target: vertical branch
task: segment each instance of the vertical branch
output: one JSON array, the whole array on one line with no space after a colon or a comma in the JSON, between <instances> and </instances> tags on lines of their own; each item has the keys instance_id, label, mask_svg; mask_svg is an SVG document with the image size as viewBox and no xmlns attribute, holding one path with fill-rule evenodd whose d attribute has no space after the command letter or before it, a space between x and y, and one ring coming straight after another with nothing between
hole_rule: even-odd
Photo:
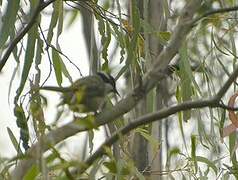
<instances>
[{"instance_id":1,"label":"vertical branch","mask_svg":"<svg viewBox=\"0 0 238 180\"><path fill-rule=\"evenodd\" d=\"M144 1L142 0L137 0L139 1L132 0L130 5L131 23L133 25L134 31L131 38L131 42L134 43L134 47L133 51L136 51L132 55L131 59L128 59L131 61L130 72L131 70L132 83L135 84L139 84L141 81L141 76L145 70L145 68L141 62L140 63L140 58L145 58L144 56L144 52L141 52L140 46L138 46L138 45L143 38L141 31L143 31L141 27L138 22L142 19L143 19L143 7ZM133 146L132 150L133 158L138 169L141 171L145 170L148 164L148 154L147 149L148 143L146 139L138 132L137 131L134 135L133 140ZM141 116L147 113L147 98L148 97L144 96L135 108L135 112L133 115L133 119ZM143 127L143 129L148 129L147 127ZM138 67L139 65L141 68L140 70Z\"/></svg>"},{"instance_id":2,"label":"vertical branch","mask_svg":"<svg viewBox=\"0 0 238 180\"><path fill-rule=\"evenodd\" d=\"M156 32L166 31L167 27L167 19L165 7L167 7L165 3L167 3L167 1L154 0L155 1L149 1L148 4L149 18L148 20L150 24ZM156 89L155 94L154 104L155 106L154 110L159 110L163 108L167 105L168 97L168 90L167 81L168 80L164 79L157 85ZM163 162L164 159L162 158L163 150L165 150L164 145L166 143L161 143L161 145L156 156L151 148L148 149L149 157L149 162L151 162L151 166L150 168L151 172L156 171L162 172ZM149 36L149 52L151 52L152 53L151 58L152 63L148 62L149 65L153 64L157 57L159 53L160 54L163 49L162 42L158 41L158 38L153 34ZM151 135L160 142L164 142L162 137L164 137L162 133L164 128L166 130L162 123L165 121L158 121L153 123L152 122L151 131ZM154 179L159 179L162 177L159 175L155 175L151 174L151 178Z\"/></svg>"}]
</instances>

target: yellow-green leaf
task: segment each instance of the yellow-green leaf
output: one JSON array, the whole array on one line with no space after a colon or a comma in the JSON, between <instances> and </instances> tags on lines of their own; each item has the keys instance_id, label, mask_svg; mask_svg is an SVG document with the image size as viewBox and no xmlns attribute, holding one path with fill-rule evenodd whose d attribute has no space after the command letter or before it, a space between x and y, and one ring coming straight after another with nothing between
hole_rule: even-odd
<instances>
[{"instance_id":1,"label":"yellow-green leaf","mask_svg":"<svg viewBox=\"0 0 238 180\"><path fill-rule=\"evenodd\" d=\"M24 180L30 180L35 179L39 172L39 170L36 164L34 164L26 173L23 179Z\"/></svg>"},{"instance_id":2,"label":"yellow-green leaf","mask_svg":"<svg viewBox=\"0 0 238 180\"><path fill-rule=\"evenodd\" d=\"M60 87L61 85L62 81L62 77L61 62L62 60L60 56L56 50L54 49L52 49L52 55L53 65L54 69L57 82Z\"/></svg>"},{"instance_id":3,"label":"yellow-green leaf","mask_svg":"<svg viewBox=\"0 0 238 180\"><path fill-rule=\"evenodd\" d=\"M47 38L47 42L50 44L52 40L53 36L53 31L58 21L59 17L59 13L60 5L61 1L59 0L58 0L54 2L53 5L53 12L51 17L50 26L48 30Z\"/></svg>"},{"instance_id":4,"label":"yellow-green leaf","mask_svg":"<svg viewBox=\"0 0 238 180\"><path fill-rule=\"evenodd\" d=\"M18 143L16 138L14 134L13 133L10 128L7 127L8 134L15 149L15 150L21 154L23 154L20 148L19 147L19 143Z\"/></svg>"},{"instance_id":5,"label":"yellow-green leaf","mask_svg":"<svg viewBox=\"0 0 238 180\"><path fill-rule=\"evenodd\" d=\"M169 41L171 36L171 32L167 31L159 31L161 32L157 32L156 34L158 37L161 43L164 44Z\"/></svg>"},{"instance_id":6,"label":"yellow-green leaf","mask_svg":"<svg viewBox=\"0 0 238 180\"><path fill-rule=\"evenodd\" d=\"M196 150L196 136L192 135L191 138L191 156L192 160L194 163L195 168L195 172L197 172L198 166L197 165Z\"/></svg>"},{"instance_id":7,"label":"yellow-green leaf","mask_svg":"<svg viewBox=\"0 0 238 180\"><path fill-rule=\"evenodd\" d=\"M3 16L2 19L2 27L0 33L0 48L2 48L2 47L7 40L9 36L14 29L14 25L16 20L17 14L19 8L20 0L8 0L8 2L6 12Z\"/></svg>"},{"instance_id":8,"label":"yellow-green leaf","mask_svg":"<svg viewBox=\"0 0 238 180\"><path fill-rule=\"evenodd\" d=\"M185 46L185 42L180 49L179 51L180 59L179 65L180 69L179 68L179 73L181 81L181 96L183 101L186 101L191 100L192 92L192 82L190 77L192 73L192 72L188 58L187 49L186 44ZM191 111L190 110L183 112L183 118L185 122L189 119L190 119L191 115Z\"/></svg>"},{"instance_id":9,"label":"yellow-green leaf","mask_svg":"<svg viewBox=\"0 0 238 180\"><path fill-rule=\"evenodd\" d=\"M199 162L202 162L208 165L208 167L212 168L216 175L218 172L218 170L214 163L215 162L213 162L208 159L204 157L198 156L196 156L196 160Z\"/></svg>"},{"instance_id":10,"label":"yellow-green leaf","mask_svg":"<svg viewBox=\"0 0 238 180\"><path fill-rule=\"evenodd\" d=\"M29 74L29 72L31 68L33 61L35 49L35 45L37 36L37 25L33 25L33 26L29 32L28 33L27 45L25 54L25 58L22 73L21 78L20 85L17 91L17 96L15 97L15 101L17 101L19 97L23 90L24 86Z\"/></svg>"}]
</instances>

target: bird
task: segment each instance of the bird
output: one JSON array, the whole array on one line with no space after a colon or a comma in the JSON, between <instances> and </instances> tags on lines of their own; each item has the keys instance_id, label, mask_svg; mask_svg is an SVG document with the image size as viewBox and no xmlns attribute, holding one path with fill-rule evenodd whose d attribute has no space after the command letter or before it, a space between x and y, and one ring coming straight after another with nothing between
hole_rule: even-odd
<instances>
[{"instance_id":1,"label":"bird","mask_svg":"<svg viewBox=\"0 0 238 180\"><path fill-rule=\"evenodd\" d=\"M118 95L120 95L119 94L116 88L116 83L114 78L108 73L101 72L97 72L96 74L83 77L77 80L67 87L45 86L40 87L39 89L42 90L47 90L54 91L62 93L60 105L68 105L70 110L74 112L83 113L87 113L91 112L96 113L102 109L105 104L107 95L110 93L114 93Z\"/></svg>"}]
</instances>

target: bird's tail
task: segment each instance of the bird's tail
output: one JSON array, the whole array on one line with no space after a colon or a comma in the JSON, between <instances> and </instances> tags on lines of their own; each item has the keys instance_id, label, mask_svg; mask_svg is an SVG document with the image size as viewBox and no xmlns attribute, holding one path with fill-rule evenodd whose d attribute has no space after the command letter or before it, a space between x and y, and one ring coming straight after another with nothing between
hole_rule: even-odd
<instances>
[{"instance_id":1,"label":"bird's tail","mask_svg":"<svg viewBox=\"0 0 238 180\"><path fill-rule=\"evenodd\" d=\"M42 86L44 87L40 87L39 90L46 90L58 92L65 93L63 92L68 92L72 91L72 89L68 87L63 87L49 86Z\"/></svg>"}]
</instances>

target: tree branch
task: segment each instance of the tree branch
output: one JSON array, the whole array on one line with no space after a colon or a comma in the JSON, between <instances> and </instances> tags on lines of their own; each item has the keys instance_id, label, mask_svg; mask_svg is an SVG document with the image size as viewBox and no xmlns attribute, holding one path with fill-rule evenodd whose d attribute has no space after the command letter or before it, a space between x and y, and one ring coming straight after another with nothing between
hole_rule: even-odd
<instances>
[{"instance_id":1,"label":"tree branch","mask_svg":"<svg viewBox=\"0 0 238 180\"><path fill-rule=\"evenodd\" d=\"M161 80L165 77L164 72L170 62L177 52L182 43L186 37L193 27L194 23L193 17L194 13L198 10L201 5L201 0L195 0L189 2L184 8L181 15L177 25L174 30L170 41L167 46L160 54L157 58L154 64L152 69L146 74L141 84L136 86L136 88L129 93L127 97L123 99L119 102L111 109L107 109L101 113L96 117L96 125L100 126L112 121L121 116L132 109L136 105L140 99L144 96ZM195 108L210 107L221 107L219 101L224 94L237 76L238 74L238 68L234 72L217 94L212 98L208 99L190 102L185 102L176 106L164 109L155 113L141 117L131 124L128 125L118 132L124 134L137 127L143 124L149 123L154 121L168 116L178 112L184 110ZM72 122L51 132L46 136L44 138L46 143L41 148L45 151L49 149L48 144L54 145L67 138L79 132L89 130L84 127L78 127ZM21 179L27 171L32 165L36 160L36 154L39 144L37 143L30 148L30 150L25 154L30 155L31 159L25 160L20 161L16 168L14 170L12 174L15 179ZM103 145L85 162L89 165L100 155L103 154ZM104 145L110 145L115 142L118 138L118 134L114 134L109 140L104 143ZM83 172L86 168L83 169L79 172Z\"/></svg>"},{"instance_id":2,"label":"tree branch","mask_svg":"<svg viewBox=\"0 0 238 180\"><path fill-rule=\"evenodd\" d=\"M2 58L0 62L0 72L1 72L7 61L10 55L18 43L25 35L37 21L37 18L41 11L50 4L56 0L49 0L45 2L41 0L37 6L30 20L27 24L20 32L12 41L8 47Z\"/></svg>"},{"instance_id":3,"label":"tree branch","mask_svg":"<svg viewBox=\"0 0 238 180\"><path fill-rule=\"evenodd\" d=\"M119 140L119 138L128 133L132 130L140 126L145 125L149 123L151 123L155 121L159 121L165 118L169 117L169 116L181 111L188 110L196 108L213 107L217 107L220 105L212 99L208 99L210 100L202 100L185 102L172 107L166 108L159 111L142 116L135 120L134 120L130 123L115 133L102 144L90 157L83 162L83 166L74 172L71 173L76 174L81 174L85 172L93 163L94 161L106 154L105 149L107 147L108 147L112 146L115 142Z\"/></svg>"},{"instance_id":4,"label":"tree branch","mask_svg":"<svg viewBox=\"0 0 238 180\"><path fill-rule=\"evenodd\" d=\"M217 99L221 99L227 91L232 83L235 82L236 79L238 75L238 67L230 76L223 86L218 92L219 93L217 93L215 98Z\"/></svg>"},{"instance_id":5,"label":"tree branch","mask_svg":"<svg viewBox=\"0 0 238 180\"><path fill-rule=\"evenodd\" d=\"M99 147L96 152L93 153L83 164L82 168L78 170L77 169L77 174L82 174L87 168L91 166L94 161L100 157L105 154L105 147L109 147L118 140L121 136L122 135L124 135L128 133L132 130L140 126L145 125L151 123L155 121L161 120L181 111L189 110L197 108L201 108L208 107L215 108L219 107L224 109L236 111L238 110L238 108L230 107L222 103L220 103L222 97L231 85L233 82L238 76L238 66L225 83L220 89L217 94L212 97L208 99L193 101L189 101L179 104L175 106L169 107L156 112L145 115L138 118L116 132Z\"/></svg>"},{"instance_id":6,"label":"tree branch","mask_svg":"<svg viewBox=\"0 0 238 180\"><path fill-rule=\"evenodd\" d=\"M167 67L169 63L178 51L179 48L183 41L186 37L193 26L192 22L194 13L198 10L201 5L202 0L194 0L187 3L182 12L179 20L175 28L170 41L167 46L160 54L156 59L152 70L148 72L142 82L133 90L129 93L127 97L118 102L112 109L107 109L98 115L95 120L97 125L99 126L113 121L132 109L139 101L143 97L161 80L165 78L164 71ZM64 139L77 133L88 129L84 127L75 127L74 122L69 124L51 132L45 137L43 138L46 142L43 147L40 148L45 151L49 149L48 142L52 145L56 144ZM13 179L22 179L24 175L27 171L37 159L36 154L39 144L37 143L32 146L26 154L30 156L32 159L24 160L20 161L17 166L12 173Z\"/></svg>"},{"instance_id":7,"label":"tree branch","mask_svg":"<svg viewBox=\"0 0 238 180\"><path fill-rule=\"evenodd\" d=\"M200 16L195 19L194 20L194 24L202 19L215 14L222 13L226 13L234 11L237 11L238 10L238 6L233 6L235 7L230 7L217 9L209 11Z\"/></svg>"}]
</instances>

